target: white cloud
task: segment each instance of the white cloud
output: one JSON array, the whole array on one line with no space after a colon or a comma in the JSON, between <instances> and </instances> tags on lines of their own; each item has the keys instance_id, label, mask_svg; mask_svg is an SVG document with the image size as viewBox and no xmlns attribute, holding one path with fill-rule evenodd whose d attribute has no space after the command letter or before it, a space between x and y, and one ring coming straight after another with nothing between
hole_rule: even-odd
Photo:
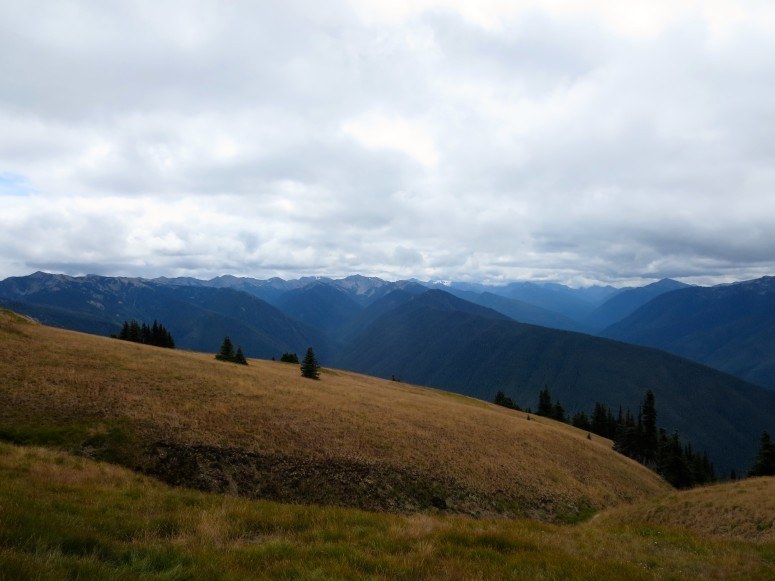
<instances>
[{"instance_id":1,"label":"white cloud","mask_svg":"<svg viewBox=\"0 0 775 581\"><path fill-rule=\"evenodd\" d=\"M190 3L5 2L0 7L0 277L46 266L63 270L142 274L346 275L355 272L385 276L504 280L527 276L576 282L666 276L724 280L772 271L775 136L770 129L775 115L775 8L767 2L576 2L572 0L359 2L220 3L203 0Z\"/></svg>"},{"instance_id":2,"label":"white cloud","mask_svg":"<svg viewBox=\"0 0 775 581\"><path fill-rule=\"evenodd\" d=\"M399 117L391 117L379 115L369 115L346 121L342 128L345 133L351 136L368 148L377 149L392 149L408 155L427 166L435 166L439 159L439 155L432 138L427 130L423 129L421 125Z\"/></svg>"}]
</instances>

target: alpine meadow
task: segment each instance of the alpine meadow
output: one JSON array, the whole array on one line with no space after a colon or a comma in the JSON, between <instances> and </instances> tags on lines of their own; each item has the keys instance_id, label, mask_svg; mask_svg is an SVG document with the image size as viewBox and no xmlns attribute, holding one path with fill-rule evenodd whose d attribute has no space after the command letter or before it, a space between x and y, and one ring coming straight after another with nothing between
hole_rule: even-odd
<instances>
[{"instance_id":1,"label":"alpine meadow","mask_svg":"<svg viewBox=\"0 0 775 581\"><path fill-rule=\"evenodd\" d=\"M755 0L647 1L358 0L69 2L10 0L0 3L0 579L335 579L524 580L775 579L775 131L775 4Z\"/></svg>"}]
</instances>

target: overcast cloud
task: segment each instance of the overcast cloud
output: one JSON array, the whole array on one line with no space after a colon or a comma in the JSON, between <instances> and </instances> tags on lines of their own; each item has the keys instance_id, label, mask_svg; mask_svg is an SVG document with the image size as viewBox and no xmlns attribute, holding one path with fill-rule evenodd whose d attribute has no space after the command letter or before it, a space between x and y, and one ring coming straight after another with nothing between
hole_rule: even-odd
<instances>
[{"instance_id":1,"label":"overcast cloud","mask_svg":"<svg viewBox=\"0 0 775 581\"><path fill-rule=\"evenodd\" d=\"M775 9L773 2L470 1L210 1L44 2L6 0L0 4L0 278L43 270L74 274L214 276L227 273L254 277L363 274L383 277L499 281L542 278L573 284L640 281L670 276L698 282L737 280L775 273Z\"/></svg>"}]
</instances>

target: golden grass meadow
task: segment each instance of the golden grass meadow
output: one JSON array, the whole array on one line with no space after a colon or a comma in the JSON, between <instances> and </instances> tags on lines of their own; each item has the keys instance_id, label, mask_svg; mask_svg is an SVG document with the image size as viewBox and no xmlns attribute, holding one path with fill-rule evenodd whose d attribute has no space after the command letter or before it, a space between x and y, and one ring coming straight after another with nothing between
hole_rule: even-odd
<instances>
[{"instance_id":1,"label":"golden grass meadow","mask_svg":"<svg viewBox=\"0 0 775 581\"><path fill-rule=\"evenodd\" d=\"M645 468L611 451L611 443L557 423L444 392L325 369L320 382L302 379L294 365L252 360L247 368L215 361L211 355L164 350L39 326L7 311L0 314L0 436L13 443L0 443L0 578L129 578L188 579L208 578L389 579L641 579L775 579L775 539L773 533L775 478L760 478L677 492ZM353 491L346 482L308 504L298 497L304 486L293 487L289 502L270 502L240 486L237 467L203 463L214 478L197 484L223 494L167 485L114 463L151 472L147 451L162 443L173 450L223 451L224 458L252 457L255 477L312 473L336 479L364 473L368 479L383 476L396 487L386 491L379 482L365 483L350 497L336 495ZM373 490L405 499L380 510L360 510ZM428 485L447 499L447 507L427 502L410 487Z\"/></svg>"}]
</instances>

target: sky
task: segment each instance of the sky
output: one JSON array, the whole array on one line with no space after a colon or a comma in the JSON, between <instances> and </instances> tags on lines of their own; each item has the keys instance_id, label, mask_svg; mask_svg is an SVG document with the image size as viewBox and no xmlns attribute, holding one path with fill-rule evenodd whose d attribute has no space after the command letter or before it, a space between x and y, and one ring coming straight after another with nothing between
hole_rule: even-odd
<instances>
[{"instance_id":1,"label":"sky","mask_svg":"<svg viewBox=\"0 0 775 581\"><path fill-rule=\"evenodd\" d=\"M391 279L482 281L547 280L578 286L646 282L666 277L705 284L775 275L775 2L763 1L391 0L264 1L136 0L123 2L4 0L0 5L0 279L41 270L71 274L210 277L225 274L261 278L363 274Z\"/></svg>"}]
</instances>

